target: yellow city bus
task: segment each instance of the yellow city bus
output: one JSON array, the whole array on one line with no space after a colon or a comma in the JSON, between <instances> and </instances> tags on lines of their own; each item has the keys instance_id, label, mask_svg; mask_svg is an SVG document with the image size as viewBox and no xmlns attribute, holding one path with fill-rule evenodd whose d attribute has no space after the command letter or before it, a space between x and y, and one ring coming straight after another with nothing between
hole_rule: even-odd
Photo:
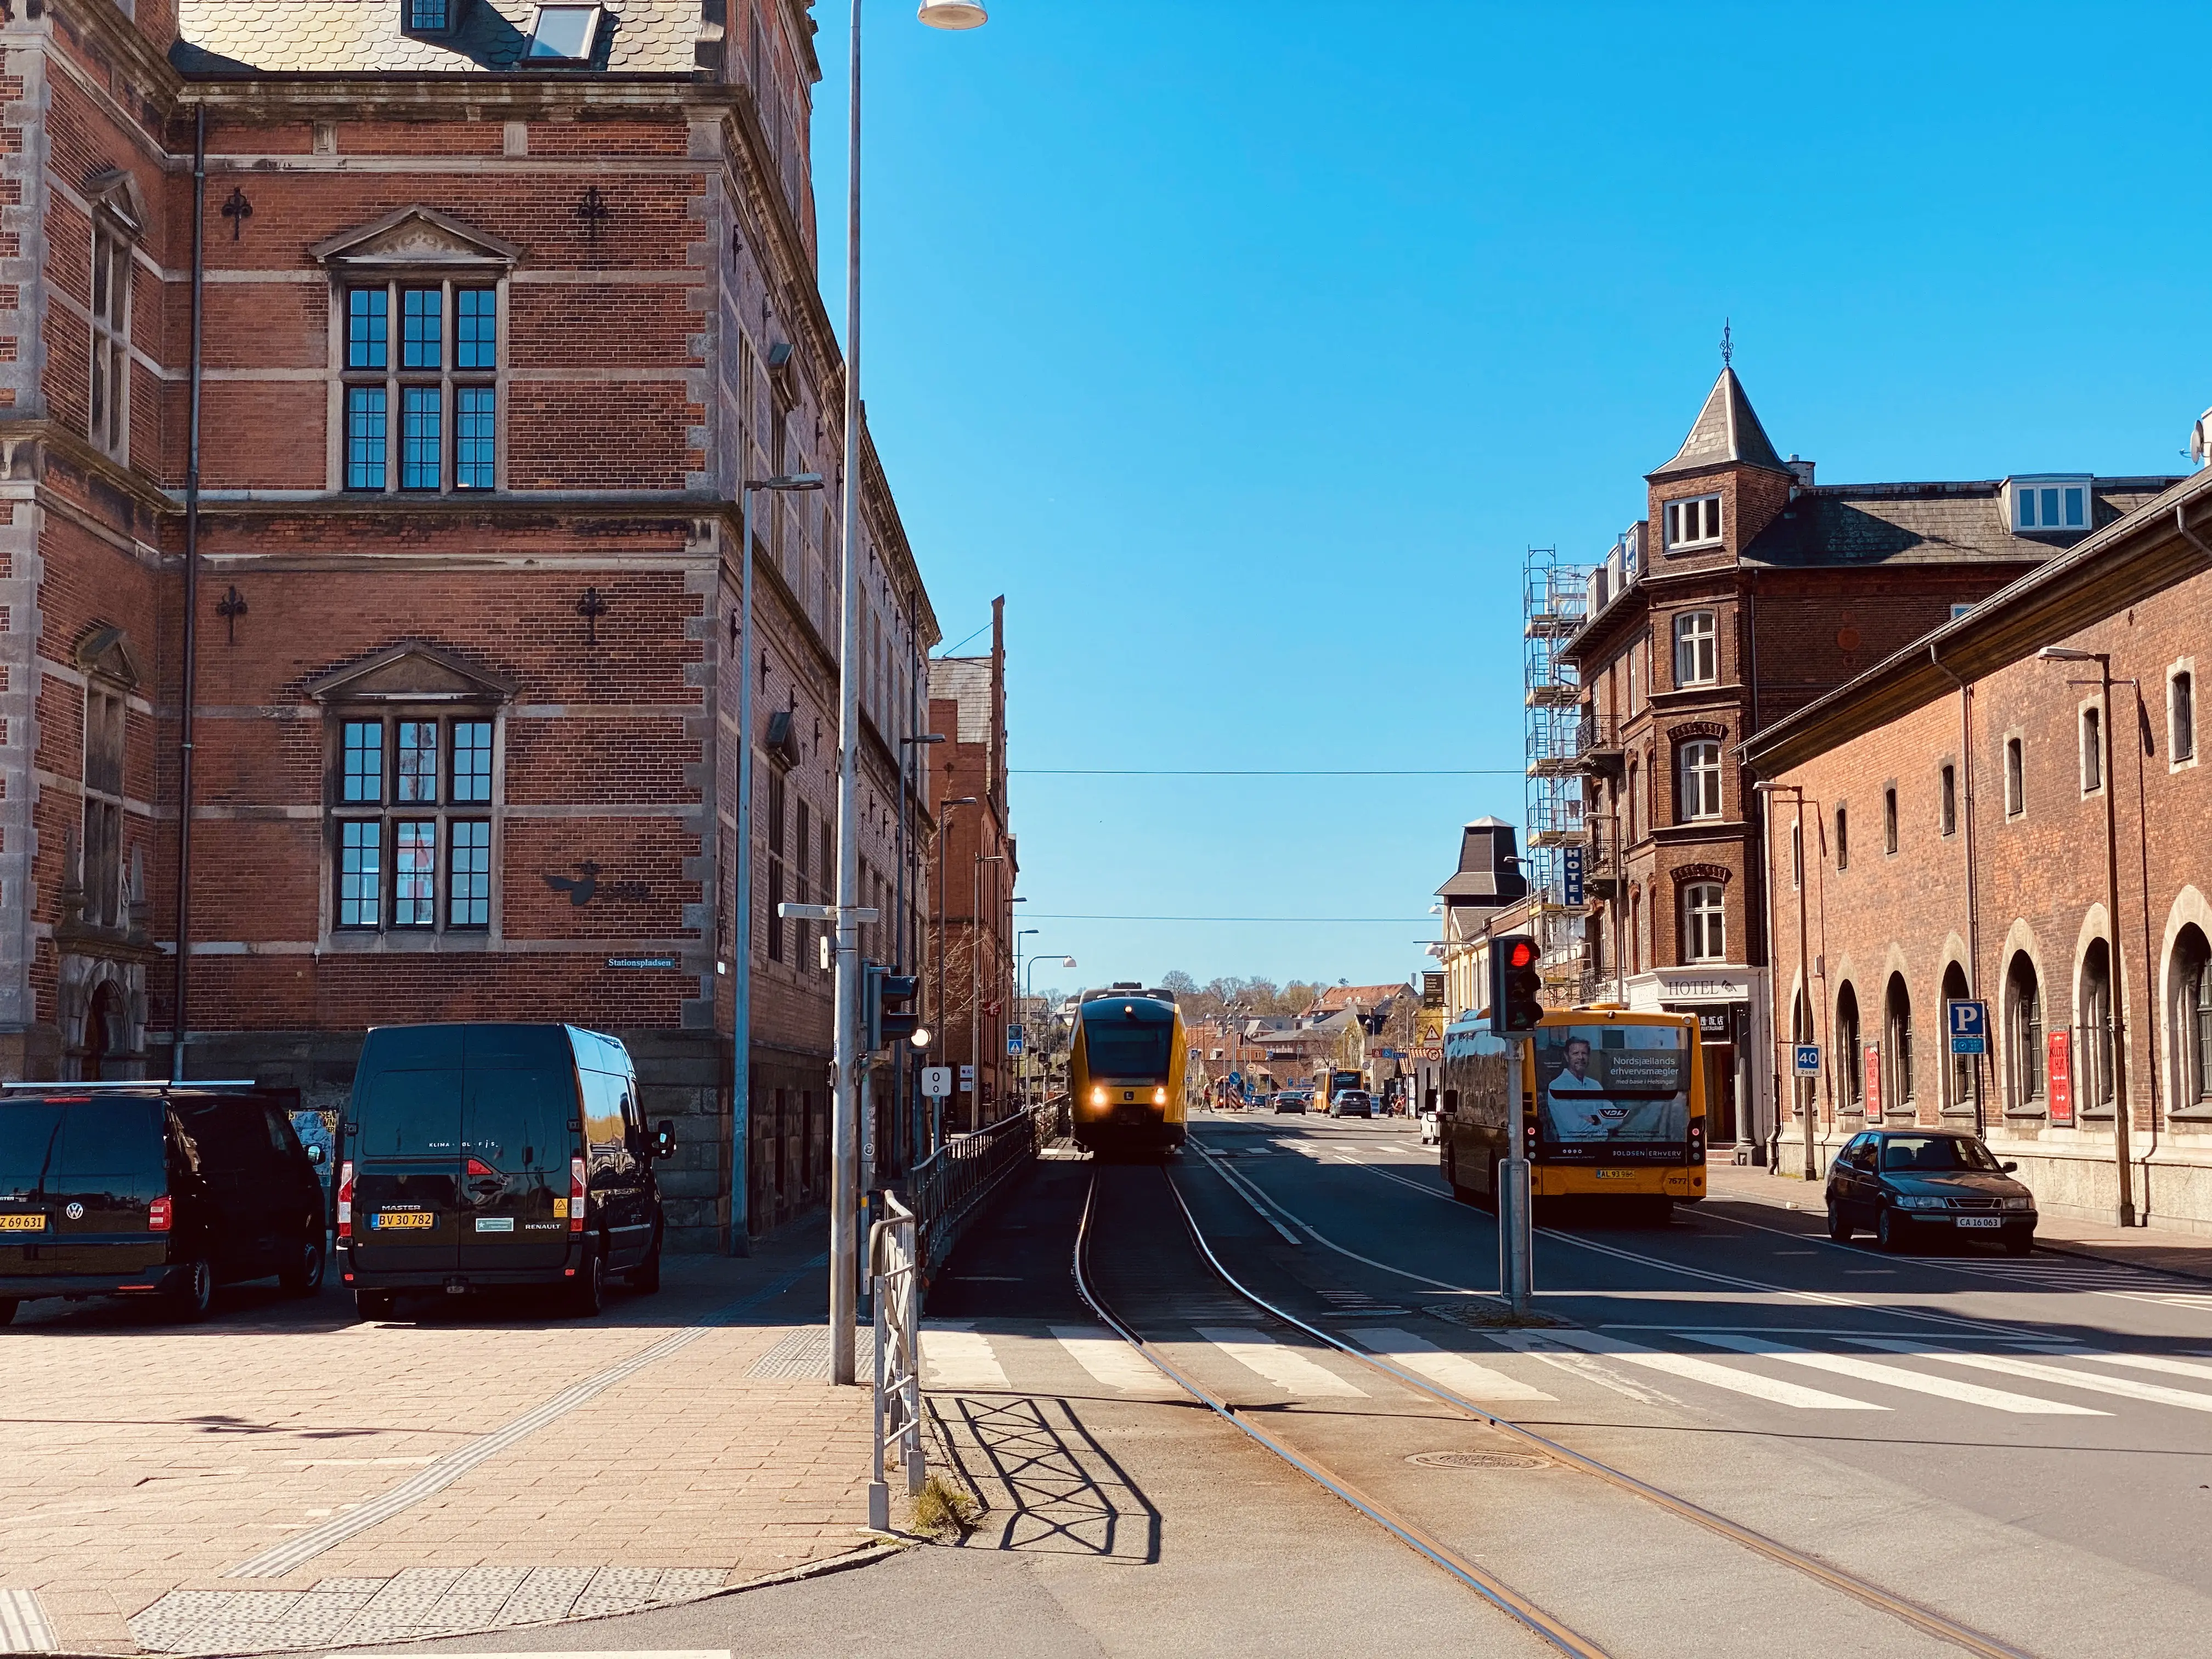
<instances>
[{"instance_id":1,"label":"yellow city bus","mask_svg":"<svg viewBox=\"0 0 2212 1659\"><path fill-rule=\"evenodd\" d=\"M1455 1196L1466 1201L1494 1202L1500 1166L1516 1135L1530 1163L1532 1197L1614 1200L1662 1215L1674 1203L1701 1200L1705 1192L1706 1106L1695 1015L1637 1012L1595 1005L1547 1012L1522 1050L1521 1077L1511 1078L1513 1043L1490 1032L1486 1014L1464 1018L1445 1031L1438 1133L1443 1171Z\"/></svg>"}]
</instances>

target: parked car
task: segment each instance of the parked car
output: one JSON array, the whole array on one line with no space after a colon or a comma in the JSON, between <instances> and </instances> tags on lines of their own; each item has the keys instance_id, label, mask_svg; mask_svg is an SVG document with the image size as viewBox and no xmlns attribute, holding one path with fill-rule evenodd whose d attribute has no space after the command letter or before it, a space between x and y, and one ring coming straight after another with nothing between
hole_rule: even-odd
<instances>
[{"instance_id":1,"label":"parked car","mask_svg":"<svg viewBox=\"0 0 2212 1659\"><path fill-rule=\"evenodd\" d=\"M1273 1110L1277 1115L1290 1113L1303 1115L1308 1110L1308 1096L1299 1092L1285 1091L1279 1093L1273 1097Z\"/></svg>"},{"instance_id":2,"label":"parked car","mask_svg":"<svg viewBox=\"0 0 2212 1659\"><path fill-rule=\"evenodd\" d=\"M1340 1119L1357 1116L1372 1121L1375 1115L1372 1098L1366 1091L1358 1090L1340 1090L1330 1100L1328 1115Z\"/></svg>"},{"instance_id":3,"label":"parked car","mask_svg":"<svg viewBox=\"0 0 2212 1659\"><path fill-rule=\"evenodd\" d=\"M1898 1252L1926 1237L1989 1238L2015 1255L2031 1251L2038 1218L2033 1193L2010 1176L2017 1164L1999 1162L1971 1132L1917 1128L1865 1130L1848 1142L1833 1161L1826 1188L1829 1237L1846 1242L1860 1229L1872 1230L1883 1249Z\"/></svg>"},{"instance_id":4,"label":"parked car","mask_svg":"<svg viewBox=\"0 0 2212 1659\"><path fill-rule=\"evenodd\" d=\"M611 1036L560 1024L456 1024L374 1028L368 1034L341 1129L336 1237L340 1269L363 1318L388 1317L401 1291L465 1294L494 1287L539 1285L560 1288L571 1311L589 1316L601 1308L608 1274L620 1273L641 1292L658 1289L665 1227L653 1163L674 1152L674 1123L665 1121L648 1136L640 1112L635 1068L623 1044Z\"/></svg>"},{"instance_id":5,"label":"parked car","mask_svg":"<svg viewBox=\"0 0 2212 1659\"><path fill-rule=\"evenodd\" d=\"M1434 1109L1422 1111L1419 1116L1420 1145L1440 1145L1441 1138L1439 1115Z\"/></svg>"},{"instance_id":6,"label":"parked car","mask_svg":"<svg viewBox=\"0 0 2212 1659\"><path fill-rule=\"evenodd\" d=\"M321 1155L303 1147L287 1115L298 1093L242 1084L131 1082L9 1085L0 1093L0 1324L12 1319L21 1302L41 1297L110 1296L162 1298L179 1318L198 1319L208 1312L217 1284L275 1276L289 1291L310 1296L322 1285L326 1256L326 1203L315 1166Z\"/></svg>"}]
</instances>

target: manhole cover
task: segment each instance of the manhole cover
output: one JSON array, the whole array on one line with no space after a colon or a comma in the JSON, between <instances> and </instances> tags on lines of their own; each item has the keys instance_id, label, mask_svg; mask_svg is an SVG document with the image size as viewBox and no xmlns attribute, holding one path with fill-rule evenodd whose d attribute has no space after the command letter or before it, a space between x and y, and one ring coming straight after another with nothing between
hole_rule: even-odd
<instances>
[{"instance_id":1,"label":"manhole cover","mask_svg":"<svg viewBox=\"0 0 2212 1659\"><path fill-rule=\"evenodd\" d=\"M1422 1468L1460 1469L1528 1469L1546 1467L1547 1460L1538 1455L1509 1452L1438 1451L1413 1455L1405 1460L1411 1464Z\"/></svg>"}]
</instances>

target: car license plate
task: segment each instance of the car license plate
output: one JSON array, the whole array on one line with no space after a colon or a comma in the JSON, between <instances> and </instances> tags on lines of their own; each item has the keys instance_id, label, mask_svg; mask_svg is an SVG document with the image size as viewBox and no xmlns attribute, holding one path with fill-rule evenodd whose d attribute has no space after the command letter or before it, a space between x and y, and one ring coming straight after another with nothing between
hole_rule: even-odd
<instances>
[{"instance_id":1,"label":"car license plate","mask_svg":"<svg viewBox=\"0 0 2212 1659\"><path fill-rule=\"evenodd\" d=\"M0 1215L0 1232L27 1232L46 1231L47 1218L43 1214L16 1214Z\"/></svg>"},{"instance_id":2,"label":"car license plate","mask_svg":"<svg viewBox=\"0 0 2212 1659\"><path fill-rule=\"evenodd\" d=\"M380 1212L372 1219L372 1226L379 1231L393 1230L430 1230L435 1225L435 1218L428 1212Z\"/></svg>"},{"instance_id":3,"label":"car license plate","mask_svg":"<svg viewBox=\"0 0 2212 1659\"><path fill-rule=\"evenodd\" d=\"M2003 1224L2001 1217L1960 1216L1956 1218L1956 1224L1963 1228L2000 1229Z\"/></svg>"}]
</instances>

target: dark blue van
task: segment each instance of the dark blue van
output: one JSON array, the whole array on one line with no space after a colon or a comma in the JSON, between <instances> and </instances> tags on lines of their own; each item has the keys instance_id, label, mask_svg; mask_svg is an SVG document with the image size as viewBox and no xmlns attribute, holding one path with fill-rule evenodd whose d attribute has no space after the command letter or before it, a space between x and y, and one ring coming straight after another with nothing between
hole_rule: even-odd
<instances>
[{"instance_id":1,"label":"dark blue van","mask_svg":"<svg viewBox=\"0 0 2212 1659\"><path fill-rule=\"evenodd\" d=\"M622 1273L641 1292L658 1289L664 1224L653 1162L674 1152L674 1124L665 1121L649 1136L640 1114L635 1068L623 1045L613 1037L564 1024L449 1024L374 1028L368 1034L339 1135L336 1249L341 1274L364 1318L388 1317L398 1291L464 1294L494 1287L557 1286L574 1313L597 1313L609 1273Z\"/></svg>"}]
</instances>

